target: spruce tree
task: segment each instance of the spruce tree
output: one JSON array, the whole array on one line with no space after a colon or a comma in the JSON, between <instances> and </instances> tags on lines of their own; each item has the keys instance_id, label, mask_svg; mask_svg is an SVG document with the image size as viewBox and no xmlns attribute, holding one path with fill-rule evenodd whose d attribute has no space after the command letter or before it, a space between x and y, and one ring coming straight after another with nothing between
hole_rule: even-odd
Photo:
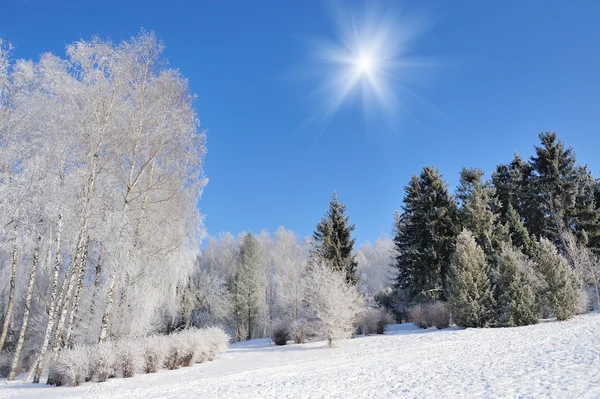
<instances>
[{"instance_id":1,"label":"spruce tree","mask_svg":"<svg viewBox=\"0 0 600 399\"><path fill-rule=\"evenodd\" d=\"M564 257L560 255L556 247L547 238L541 238L534 246L534 259L536 271L543 281L543 284L538 292L538 301L549 306L558 320L566 320L575 315L577 306L578 298L577 284L572 271Z\"/></svg>"},{"instance_id":2,"label":"spruce tree","mask_svg":"<svg viewBox=\"0 0 600 399\"><path fill-rule=\"evenodd\" d=\"M335 191L333 197L329 204L329 209L327 213L317 225L315 232L313 234L314 244L310 254L313 261L324 261L334 270L342 272L345 274L347 282L355 285L358 281L356 274L357 263L353 254L353 250L355 239L351 237L356 225L349 224L349 217L345 215L346 209L346 205L339 201L337 194Z\"/></svg>"},{"instance_id":3,"label":"spruce tree","mask_svg":"<svg viewBox=\"0 0 600 399\"><path fill-rule=\"evenodd\" d=\"M497 300L500 311L501 319L501 324L508 326L522 326L538 323L538 315L536 305L534 292L526 277L522 275L522 270L525 270L525 264L529 260L518 250L506 245L502 250L498 259L499 279Z\"/></svg>"},{"instance_id":4,"label":"spruce tree","mask_svg":"<svg viewBox=\"0 0 600 399\"><path fill-rule=\"evenodd\" d=\"M252 233L248 233L244 238L240 246L240 250L237 263L237 269L234 277L230 284L230 288L234 309L233 311L236 323L236 340L252 339L260 320L263 320L266 282L264 277L263 262L260 244Z\"/></svg>"},{"instance_id":5,"label":"spruce tree","mask_svg":"<svg viewBox=\"0 0 600 399\"><path fill-rule=\"evenodd\" d=\"M529 233L520 216L510 203L509 203L506 217L507 221L506 223L510 238L511 244L522 251L523 253L528 255L531 253L532 243Z\"/></svg>"},{"instance_id":6,"label":"spruce tree","mask_svg":"<svg viewBox=\"0 0 600 399\"><path fill-rule=\"evenodd\" d=\"M565 246L561 236L567 229L572 228L573 221L571 217L575 210L577 191L577 184L575 163L576 161L574 151L570 148L566 148L563 142L557 139L556 133L548 132L539 134L541 145L535 147L536 156L531 157L530 163L534 173L530 176L535 192L536 203L530 207L536 211L535 223L531 223L527 226L532 234L539 237L546 237L563 251Z\"/></svg>"},{"instance_id":7,"label":"spruce tree","mask_svg":"<svg viewBox=\"0 0 600 399\"><path fill-rule=\"evenodd\" d=\"M448 192L447 186L436 169L432 167L426 166L418 177L414 175L405 189L403 212L397 221L394 241L396 252L394 266L398 271L396 286L407 291L408 300L413 303L424 302L436 299L447 300L449 268L458 228L458 221L455 201Z\"/></svg>"},{"instance_id":8,"label":"spruce tree","mask_svg":"<svg viewBox=\"0 0 600 399\"><path fill-rule=\"evenodd\" d=\"M494 263L502 246L508 239L508 231L500 222L499 214L497 213L500 208L500 204L495 192L495 188L488 182L482 182L484 172L480 169L470 168L463 168L461 172L459 185L457 189L457 197L460 205L459 214L462 227L472 232L479 246L484 250L488 262Z\"/></svg>"},{"instance_id":9,"label":"spruce tree","mask_svg":"<svg viewBox=\"0 0 600 399\"><path fill-rule=\"evenodd\" d=\"M572 223L573 233L577 238L579 244L588 247L595 255L600 255L600 207L598 187L598 183L587 167L577 167L575 171L577 190L574 208L570 212L570 222Z\"/></svg>"},{"instance_id":10,"label":"spruce tree","mask_svg":"<svg viewBox=\"0 0 600 399\"><path fill-rule=\"evenodd\" d=\"M484 252L477 244L472 233L464 229L457 238L456 249L452 262L452 294L450 300L454 322L458 325L464 327L489 327L496 324L497 311L487 270Z\"/></svg>"},{"instance_id":11,"label":"spruce tree","mask_svg":"<svg viewBox=\"0 0 600 399\"><path fill-rule=\"evenodd\" d=\"M492 184L495 189L497 197L499 201L499 213L504 223L510 206L519 214L524 216L527 213L525 200L528 192L528 180L531 173L531 167L520 155L515 153L513 161L508 164L504 164L498 165L492 175Z\"/></svg>"}]
</instances>

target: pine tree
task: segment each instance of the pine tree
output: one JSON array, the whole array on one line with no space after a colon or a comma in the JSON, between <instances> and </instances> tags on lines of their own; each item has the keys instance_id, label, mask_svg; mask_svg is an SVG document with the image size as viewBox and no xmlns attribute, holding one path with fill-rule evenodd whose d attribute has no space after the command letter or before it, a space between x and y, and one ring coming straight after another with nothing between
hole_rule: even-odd
<instances>
[{"instance_id":1,"label":"pine tree","mask_svg":"<svg viewBox=\"0 0 600 399\"><path fill-rule=\"evenodd\" d=\"M492 184L495 189L497 198L498 198L500 207L499 212L504 223L506 219L510 205L520 215L526 215L526 204L523 200L527 197L528 187L528 179L531 173L531 167L520 155L515 153L513 161L508 164L504 164L498 165L492 175Z\"/></svg>"},{"instance_id":2,"label":"pine tree","mask_svg":"<svg viewBox=\"0 0 600 399\"><path fill-rule=\"evenodd\" d=\"M356 226L349 224L349 217L345 215L346 209L346 205L339 201L337 194L335 191L333 197L329 204L329 209L327 213L317 225L315 232L313 234L314 243L311 252L311 261L323 261L330 265L333 270L345 273L347 282L355 285L358 281L356 274L357 263L353 254L353 249L355 241L352 237L352 233Z\"/></svg>"},{"instance_id":3,"label":"pine tree","mask_svg":"<svg viewBox=\"0 0 600 399\"><path fill-rule=\"evenodd\" d=\"M234 315L236 323L236 340L252 339L256 329L263 318L265 299L265 288L266 282L264 278L263 263L260 244L253 234L249 233L244 238L240 248L237 265L236 273L230 285L230 290L232 294L232 300L234 308Z\"/></svg>"},{"instance_id":4,"label":"pine tree","mask_svg":"<svg viewBox=\"0 0 600 399\"><path fill-rule=\"evenodd\" d=\"M570 221L573 227L573 233L577 238L578 243L588 247L595 255L600 255L600 203L598 183L587 167L577 167L575 171L577 190L574 209L570 210Z\"/></svg>"},{"instance_id":5,"label":"pine tree","mask_svg":"<svg viewBox=\"0 0 600 399\"><path fill-rule=\"evenodd\" d=\"M463 168L461 172L459 186L457 190L457 198L461 206L459 210L459 215L463 228L472 232L478 244L483 250L489 263L494 263L502 246L508 239L508 232L504 226L500 223L500 218L497 212L500 208L500 204L495 192L495 188L488 182L482 182L484 172L480 169L470 168Z\"/></svg>"},{"instance_id":6,"label":"pine tree","mask_svg":"<svg viewBox=\"0 0 600 399\"><path fill-rule=\"evenodd\" d=\"M452 293L450 300L454 321L457 325L465 327L490 327L496 323L496 305L488 275L484 252L477 244L472 233L464 229L457 238L456 249L452 262Z\"/></svg>"},{"instance_id":7,"label":"pine tree","mask_svg":"<svg viewBox=\"0 0 600 399\"><path fill-rule=\"evenodd\" d=\"M550 306L558 320L566 320L575 315L578 299L577 284L570 268L565 258L560 255L556 247L547 238L542 238L535 244L534 251L534 258L536 271L542 279L544 283L538 293L539 301Z\"/></svg>"},{"instance_id":8,"label":"pine tree","mask_svg":"<svg viewBox=\"0 0 600 399\"><path fill-rule=\"evenodd\" d=\"M516 210L509 204L507 213L506 217L507 221L506 223L510 237L511 242L513 246L520 249L525 254L531 254L532 242L528 231Z\"/></svg>"},{"instance_id":9,"label":"pine tree","mask_svg":"<svg viewBox=\"0 0 600 399\"><path fill-rule=\"evenodd\" d=\"M403 212L397 220L394 242L397 255L393 266L398 270L398 276L396 282L398 288L406 289L409 301L414 303L423 302L435 299L447 299L449 271L453 248L457 233L458 222L456 204L453 198L449 195L447 187L436 169L432 167L426 166L418 177L414 175L405 190Z\"/></svg>"},{"instance_id":10,"label":"pine tree","mask_svg":"<svg viewBox=\"0 0 600 399\"><path fill-rule=\"evenodd\" d=\"M505 246L501 252L498 262L499 264L499 279L497 300L500 311L502 325L513 326L522 326L538 323L538 316L535 299L535 295L531 286L528 281L521 273L525 268L524 264L528 261L524 255L520 251L509 246Z\"/></svg>"}]
</instances>

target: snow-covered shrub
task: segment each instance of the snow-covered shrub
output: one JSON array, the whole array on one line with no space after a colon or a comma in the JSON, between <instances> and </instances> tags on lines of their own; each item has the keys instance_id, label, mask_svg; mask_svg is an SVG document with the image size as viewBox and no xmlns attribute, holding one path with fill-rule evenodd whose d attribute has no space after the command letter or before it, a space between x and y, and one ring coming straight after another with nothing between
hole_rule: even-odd
<instances>
[{"instance_id":1,"label":"snow-covered shrub","mask_svg":"<svg viewBox=\"0 0 600 399\"><path fill-rule=\"evenodd\" d=\"M383 334L387 325L393 322L392 316L384 310L377 308L368 308L362 316L359 322L359 327L365 335L374 334Z\"/></svg>"},{"instance_id":2,"label":"snow-covered shrub","mask_svg":"<svg viewBox=\"0 0 600 399\"><path fill-rule=\"evenodd\" d=\"M92 368L90 348L81 346L76 346L71 349L63 349L51 364L50 369L50 375L53 382L58 386L62 385L67 386L77 386L88 379L91 373Z\"/></svg>"},{"instance_id":3,"label":"snow-covered shrub","mask_svg":"<svg viewBox=\"0 0 600 399\"><path fill-rule=\"evenodd\" d=\"M156 373L165 363L168 349L167 342L167 337L161 336L152 336L144 339L141 346L142 354L143 369L144 373Z\"/></svg>"},{"instance_id":4,"label":"snow-covered shrub","mask_svg":"<svg viewBox=\"0 0 600 399\"><path fill-rule=\"evenodd\" d=\"M12 364L12 357L7 354L1 352L0 357L0 378L7 378L10 372L10 371Z\"/></svg>"},{"instance_id":5,"label":"snow-covered shrub","mask_svg":"<svg viewBox=\"0 0 600 399\"><path fill-rule=\"evenodd\" d=\"M218 353L226 348L230 342L231 338L224 330L218 327L210 327L202 330L208 344L208 350L205 355L205 360L210 361L214 360L218 357Z\"/></svg>"},{"instance_id":6,"label":"snow-covered shrub","mask_svg":"<svg viewBox=\"0 0 600 399\"><path fill-rule=\"evenodd\" d=\"M438 302L431 303L424 306L424 315L427 325L435 327L438 329L448 328L450 324L450 310L448 306L445 302L437 301Z\"/></svg>"},{"instance_id":7,"label":"snow-covered shrub","mask_svg":"<svg viewBox=\"0 0 600 399\"><path fill-rule=\"evenodd\" d=\"M288 323L284 321L280 321L272 327L271 336L273 340L276 345L281 346L286 345L288 340L290 339L290 335Z\"/></svg>"},{"instance_id":8,"label":"snow-covered shrub","mask_svg":"<svg viewBox=\"0 0 600 399\"><path fill-rule=\"evenodd\" d=\"M424 306L420 305L414 305L410 310L410 315L412 322L420 328L425 329L430 327L430 326L427 322L425 315Z\"/></svg>"},{"instance_id":9,"label":"snow-covered shrub","mask_svg":"<svg viewBox=\"0 0 600 399\"><path fill-rule=\"evenodd\" d=\"M305 311L305 317L309 324L313 333L320 338L326 340L330 348L334 340L351 338L359 318L364 310L364 298L353 284L347 282L345 274L334 270L323 261L312 266L305 281L305 300L307 304Z\"/></svg>"},{"instance_id":10,"label":"snow-covered shrub","mask_svg":"<svg viewBox=\"0 0 600 399\"><path fill-rule=\"evenodd\" d=\"M116 375L118 364L117 350L115 344L108 342L110 343L102 343L90 348L91 358L91 377L98 382L104 382L110 378L114 378Z\"/></svg>"},{"instance_id":11,"label":"snow-covered shrub","mask_svg":"<svg viewBox=\"0 0 600 399\"><path fill-rule=\"evenodd\" d=\"M590 299L588 293L584 288L578 290L578 299L576 307L576 314L586 314L589 308Z\"/></svg>"},{"instance_id":12,"label":"snow-covered shrub","mask_svg":"<svg viewBox=\"0 0 600 399\"><path fill-rule=\"evenodd\" d=\"M141 369L143 364L142 349L140 344L138 341L130 340L120 341L116 346L116 363L121 372L123 377L126 378L133 377L137 371Z\"/></svg>"},{"instance_id":13,"label":"snow-covered shrub","mask_svg":"<svg viewBox=\"0 0 600 399\"><path fill-rule=\"evenodd\" d=\"M183 334L174 333L167 336L167 350L164 365L167 369L172 370L176 369L180 367L182 363L184 358L189 355L189 347L186 338Z\"/></svg>"},{"instance_id":14,"label":"snow-covered shrub","mask_svg":"<svg viewBox=\"0 0 600 399\"><path fill-rule=\"evenodd\" d=\"M307 340L308 336L308 328L305 323L301 320L297 321L293 321L290 325L289 330L292 338L296 344L302 344Z\"/></svg>"}]
</instances>

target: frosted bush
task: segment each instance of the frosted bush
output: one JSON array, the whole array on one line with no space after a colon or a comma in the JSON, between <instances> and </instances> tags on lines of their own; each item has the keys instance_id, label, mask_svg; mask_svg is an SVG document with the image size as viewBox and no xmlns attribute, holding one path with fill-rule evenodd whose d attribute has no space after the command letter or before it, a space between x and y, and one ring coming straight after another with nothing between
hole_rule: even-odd
<instances>
[{"instance_id":1,"label":"frosted bush","mask_svg":"<svg viewBox=\"0 0 600 399\"><path fill-rule=\"evenodd\" d=\"M369 308L362 316L359 322L359 327L365 335L374 334L382 334L385 332L385 328L392 322L392 317L385 311L381 309L377 308Z\"/></svg>"},{"instance_id":2,"label":"frosted bush","mask_svg":"<svg viewBox=\"0 0 600 399\"><path fill-rule=\"evenodd\" d=\"M50 373L52 380L57 385L62 385L74 387L89 379L92 369L90 348L81 346L76 346L72 349L65 349L61 351L50 367Z\"/></svg>"},{"instance_id":3,"label":"frosted bush","mask_svg":"<svg viewBox=\"0 0 600 399\"><path fill-rule=\"evenodd\" d=\"M180 334L175 333L167 336L167 350L164 365L167 369L172 370L179 368L181 362L181 358L185 356L186 344L184 337Z\"/></svg>"},{"instance_id":4,"label":"frosted bush","mask_svg":"<svg viewBox=\"0 0 600 399\"><path fill-rule=\"evenodd\" d=\"M272 339L276 345L281 346L286 345L288 340L290 339L290 335L288 323L284 321L276 322L272 328L271 335Z\"/></svg>"},{"instance_id":5,"label":"frosted bush","mask_svg":"<svg viewBox=\"0 0 600 399\"><path fill-rule=\"evenodd\" d=\"M141 369L143 364L142 347L138 341L131 340L127 340L118 343L116 347L117 353L117 365L121 372L123 377L126 378L133 377L137 371Z\"/></svg>"},{"instance_id":6,"label":"frosted bush","mask_svg":"<svg viewBox=\"0 0 600 399\"><path fill-rule=\"evenodd\" d=\"M426 329L427 328L431 326L427 323L427 321L425 316L424 307L421 305L416 305L411 308L410 313L411 318L412 322L420 328Z\"/></svg>"},{"instance_id":7,"label":"frosted bush","mask_svg":"<svg viewBox=\"0 0 600 399\"><path fill-rule=\"evenodd\" d=\"M450 324L450 309L446 303L438 301L438 302L415 306L411 309L410 313L412 321L420 328L426 329L430 327L435 327L438 329L448 328Z\"/></svg>"},{"instance_id":8,"label":"frosted bush","mask_svg":"<svg viewBox=\"0 0 600 399\"><path fill-rule=\"evenodd\" d=\"M98 382L103 382L110 378L114 378L116 375L118 363L117 350L114 344L110 343L102 343L91 348L91 371L93 379Z\"/></svg>"},{"instance_id":9,"label":"frosted bush","mask_svg":"<svg viewBox=\"0 0 600 399\"><path fill-rule=\"evenodd\" d=\"M216 327L212 327L204 329L204 334L206 335L208 344L208 348L206 360L209 361L215 360L218 356L219 352L227 348L231 338L223 329Z\"/></svg>"},{"instance_id":10,"label":"frosted bush","mask_svg":"<svg viewBox=\"0 0 600 399\"><path fill-rule=\"evenodd\" d=\"M292 338L296 344L301 344L307 341L308 335L308 328L303 321L295 321L290 324L290 331Z\"/></svg>"},{"instance_id":11,"label":"frosted bush","mask_svg":"<svg viewBox=\"0 0 600 399\"><path fill-rule=\"evenodd\" d=\"M429 326L433 326L439 329L449 328L450 323L450 310L448 306L445 302L438 302L440 301L425 305L424 309L426 322Z\"/></svg>"},{"instance_id":12,"label":"frosted bush","mask_svg":"<svg viewBox=\"0 0 600 399\"><path fill-rule=\"evenodd\" d=\"M152 336L144 339L141 346L143 369L144 373L154 373L163 367L166 359L168 348L167 341L168 337L158 336Z\"/></svg>"}]
</instances>

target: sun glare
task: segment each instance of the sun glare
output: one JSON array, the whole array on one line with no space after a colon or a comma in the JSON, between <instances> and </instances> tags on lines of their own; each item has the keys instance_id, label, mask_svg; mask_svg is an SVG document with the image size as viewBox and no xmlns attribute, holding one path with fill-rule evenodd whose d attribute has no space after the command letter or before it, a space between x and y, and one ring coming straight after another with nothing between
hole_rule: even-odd
<instances>
[{"instance_id":1,"label":"sun glare","mask_svg":"<svg viewBox=\"0 0 600 399\"><path fill-rule=\"evenodd\" d=\"M365 73L369 74L371 73L374 66L374 63L372 59L369 55L365 54L362 54L357 57L356 61L356 65L360 73L365 74Z\"/></svg>"},{"instance_id":2,"label":"sun glare","mask_svg":"<svg viewBox=\"0 0 600 399\"><path fill-rule=\"evenodd\" d=\"M360 97L364 116L373 112L381 116L373 120L387 120L395 132L400 112L406 105L401 100L398 94L411 92L405 88L410 78L406 68L417 68L424 64L422 57L417 61L407 54L413 53L412 44L430 27L427 18L422 18L415 14L397 14L401 9L393 2L387 9L370 5L363 9L334 8L332 14L336 34L332 37L316 39L312 42L314 51L313 58L315 75L319 81L310 97L311 115L305 124L326 126L344 105L354 103L353 98ZM321 102L320 106L313 100Z\"/></svg>"}]
</instances>

